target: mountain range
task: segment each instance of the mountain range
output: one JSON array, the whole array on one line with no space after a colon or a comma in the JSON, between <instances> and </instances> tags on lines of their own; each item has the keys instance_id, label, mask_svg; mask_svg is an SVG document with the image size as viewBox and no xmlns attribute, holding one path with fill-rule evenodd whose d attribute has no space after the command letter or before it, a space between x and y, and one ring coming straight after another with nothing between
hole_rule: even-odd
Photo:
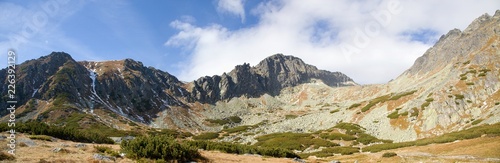
<instances>
[{"instance_id":1,"label":"mountain range","mask_svg":"<svg viewBox=\"0 0 500 163\"><path fill-rule=\"evenodd\" d=\"M252 66L245 63L222 75L206 76L190 82L183 82L167 72L151 67L144 66L141 62L130 59L110 61L75 61L69 54L62 52L55 52L40 58L30 60L16 66L16 93L18 104L16 115L18 122L33 119L59 125L71 125L84 128L99 125L122 130L132 130L143 127L178 129L198 133L210 131L216 131L239 126L259 125L248 131L255 134L239 134L223 138L222 141L237 141L241 143L256 143L255 136L281 132L313 132L330 128L341 122L355 123L365 128L368 133L382 139L389 139L397 142L429 137L466 129L482 124L491 124L500 122L500 10L492 16L486 14L476 19L463 31L453 29L439 39L436 44L419 57L412 66L397 78L385 84L367 85L359 85L343 73L320 70L296 57L280 54L273 55ZM2 101L8 101L6 83L0 90ZM9 117L7 110L1 110L2 121L7 121ZM6 75L1 75L0 81L7 83ZM7 69L1 69L0 74L7 74ZM1 103L0 107L7 108L8 103Z\"/></svg>"}]
</instances>

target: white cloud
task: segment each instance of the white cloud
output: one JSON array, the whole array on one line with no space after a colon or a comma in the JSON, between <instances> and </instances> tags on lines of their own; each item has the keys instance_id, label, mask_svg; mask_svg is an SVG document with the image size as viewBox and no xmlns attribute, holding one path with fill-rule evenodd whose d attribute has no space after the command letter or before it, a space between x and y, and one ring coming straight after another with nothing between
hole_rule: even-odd
<instances>
[{"instance_id":1,"label":"white cloud","mask_svg":"<svg viewBox=\"0 0 500 163\"><path fill-rule=\"evenodd\" d=\"M235 15L240 17L241 21L241 22L245 22L245 13L244 4L243 0L218 0L217 7L217 11L221 13L226 13Z\"/></svg>"},{"instance_id":2,"label":"white cloud","mask_svg":"<svg viewBox=\"0 0 500 163\"><path fill-rule=\"evenodd\" d=\"M420 30L426 30L435 31L434 39L454 28L464 29L475 18L485 13L494 13L499 2L491 1L410 1L322 1L285 0L266 2L251 10L254 15L258 17L259 22L253 26L232 30L217 24L201 27L195 25L189 22L175 21L170 24L180 31L168 40L166 45L180 47L190 51L190 58L177 76L182 80L190 81L206 75L219 75L232 69L236 65L246 62L254 65L266 57L276 53L282 53L286 55L293 55L303 59L307 63L314 65L321 69L344 72L358 82L363 84L376 83L384 83L396 77L411 66L416 58L422 55L431 45L409 39L408 33ZM391 10L390 4L399 4L396 11ZM372 14L379 15L380 21Z\"/></svg>"}]
</instances>

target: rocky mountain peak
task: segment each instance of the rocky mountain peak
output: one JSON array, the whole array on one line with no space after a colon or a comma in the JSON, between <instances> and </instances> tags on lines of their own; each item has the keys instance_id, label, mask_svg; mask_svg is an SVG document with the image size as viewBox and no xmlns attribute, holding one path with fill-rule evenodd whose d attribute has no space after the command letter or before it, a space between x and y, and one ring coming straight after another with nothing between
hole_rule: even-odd
<instances>
[{"instance_id":1,"label":"rocky mountain peak","mask_svg":"<svg viewBox=\"0 0 500 163\"><path fill-rule=\"evenodd\" d=\"M132 59L128 58L128 59L123 60L123 63L125 67L129 67L133 69L137 69L143 67L144 67L143 63L139 61L136 61Z\"/></svg>"},{"instance_id":2,"label":"rocky mountain peak","mask_svg":"<svg viewBox=\"0 0 500 163\"><path fill-rule=\"evenodd\" d=\"M500 26L497 25L500 23L500 10L497 10L494 16L490 16L487 14L482 15L473 21L463 32L458 29L451 30L446 34L440 37L440 38L436 44L425 52L423 56L419 57L415 62L413 66L403 74L412 76L418 74L423 75L430 72L434 72L454 62L466 62L471 59L469 58L471 53L479 50L487 43L490 38L500 34Z\"/></svg>"},{"instance_id":3,"label":"rocky mountain peak","mask_svg":"<svg viewBox=\"0 0 500 163\"><path fill-rule=\"evenodd\" d=\"M286 87L292 87L300 84L309 82L313 79L319 79L329 86L338 86L355 85L351 78L339 72L331 72L323 70L319 70L314 66L306 64L299 58L292 56L288 56L281 54L276 54L262 60L260 63L253 67L246 63L237 66L230 72L221 76L205 77L199 79L193 82L194 86L191 91L196 98L203 102L212 103L221 100L226 100L235 97L243 96L252 97L257 97L264 94L275 95L279 94L281 90Z\"/></svg>"}]
</instances>

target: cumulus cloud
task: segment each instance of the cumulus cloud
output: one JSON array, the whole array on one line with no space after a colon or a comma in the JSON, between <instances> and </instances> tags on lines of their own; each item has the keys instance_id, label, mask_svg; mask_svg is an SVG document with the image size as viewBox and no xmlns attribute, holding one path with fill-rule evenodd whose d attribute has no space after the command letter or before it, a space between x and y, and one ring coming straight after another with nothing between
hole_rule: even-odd
<instances>
[{"instance_id":1,"label":"cumulus cloud","mask_svg":"<svg viewBox=\"0 0 500 163\"><path fill-rule=\"evenodd\" d=\"M182 48L190 52L190 58L182 68L179 79L188 81L207 75L217 75L232 70L234 66L245 62L254 65L266 57L276 53L282 53L286 55L293 55L303 59L307 63L314 65L321 69L342 72L353 78L356 82L364 84L375 83L384 83L396 77L413 64L415 59L423 54L433 43L439 36L454 28L464 29L475 18L485 13L494 13L499 2L489 1L481 1L481 3L474 1L403 1L396 0L374 1L333 1L313 0L309 1L297 0L275 0L263 2L250 11L259 21L256 25L237 29L232 29L216 24L205 26L197 26L191 22L179 20L173 21L170 25L180 31L169 39L165 45ZM231 13L244 13L244 9L240 8ZM218 5L220 9L220 3L228 3L221 0Z\"/></svg>"},{"instance_id":2,"label":"cumulus cloud","mask_svg":"<svg viewBox=\"0 0 500 163\"><path fill-rule=\"evenodd\" d=\"M245 20L245 15L244 4L243 0L218 0L217 7L217 11L221 13L226 13L234 15L239 16L241 20L241 22L244 22Z\"/></svg>"}]
</instances>

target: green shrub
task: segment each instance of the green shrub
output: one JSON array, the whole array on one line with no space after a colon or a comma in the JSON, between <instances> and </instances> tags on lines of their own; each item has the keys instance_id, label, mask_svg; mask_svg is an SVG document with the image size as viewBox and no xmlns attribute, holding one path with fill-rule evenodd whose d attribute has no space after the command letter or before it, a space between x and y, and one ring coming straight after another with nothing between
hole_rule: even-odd
<instances>
[{"instance_id":1,"label":"green shrub","mask_svg":"<svg viewBox=\"0 0 500 163\"><path fill-rule=\"evenodd\" d=\"M424 101L428 102L433 102L435 100L433 98L429 98Z\"/></svg>"},{"instance_id":2,"label":"green shrub","mask_svg":"<svg viewBox=\"0 0 500 163\"><path fill-rule=\"evenodd\" d=\"M330 111L331 114L341 111L339 109L335 109L335 110Z\"/></svg>"},{"instance_id":3,"label":"green shrub","mask_svg":"<svg viewBox=\"0 0 500 163\"><path fill-rule=\"evenodd\" d=\"M109 138L105 135L100 133L93 130L85 129L80 129L65 127L63 127L48 125L42 122L36 121L31 120L24 123L16 123L15 130L17 132L25 133L33 135L46 135L65 140L69 140L78 142L91 143L99 143L112 144L115 142ZM0 131L6 131L10 130L6 123L0 123Z\"/></svg>"},{"instance_id":4,"label":"green shrub","mask_svg":"<svg viewBox=\"0 0 500 163\"><path fill-rule=\"evenodd\" d=\"M211 132L207 132L196 136L193 136L193 139L198 140L209 140L214 139L219 137L219 133Z\"/></svg>"},{"instance_id":5,"label":"green shrub","mask_svg":"<svg viewBox=\"0 0 500 163\"><path fill-rule=\"evenodd\" d=\"M393 119L397 119L400 115L399 116L398 111L395 111L393 112L387 116L388 118Z\"/></svg>"},{"instance_id":6,"label":"green shrub","mask_svg":"<svg viewBox=\"0 0 500 163\"><path fill-rule=\"evenodd\" d=\"M478 77L482 77L486 76L486 73L482 73L478 74Z\"/></svg>"},{"instance_id":7,"label":"green shrub","mask_svg":"<svg viewBox=\"0 0 500 163\"><path fill-rule=\"evenodd\" d=\"M368 104L361 109L362 112L366 112L367 111L372 107L379 103L382 103L388 100L391 96L392 95L383 95L385 96L381 96L374 99L370 101L369 102Z\"/></svg>"},{"instance_id":8,"label":"green shrub","mask_svg":"<svg viewBox=\"0 0 500 163\"><path fill-rule=\"evenodd\" d=\"M229 117L221 119L207 119L205 120L213 124L222 125L233 123L239 123L243 120L240 117L236 116L233 116Z\"/></svg>"},{"instance_id":9,"label":"green shrub","mask_svg":"<svg viewBox=\"0 0 500 163\"><path fill-rule=\"evenodd\" d=\"M488 69L484 68L485 69L478 70L483 73L486 73L492 70Z\"/></svg>"},{"instance_id":10,"label":"green shrub","mask_svg":"<svg viewBox=\"0 0 500 163\"><path fill-rule=\"evenodd\" d=\"M248 126L247 125L243 126L239 126L232 128L221 130L226 132L228 133L232 133L243 132L247 130L252 128L252 126Z\"/></svg>"},{"instance_id":11,"label":"green shrub","mask_svg":"<svg viewBox=\"0 0 500 163\"><path fill-rule=\"evenodd\" d=\"M313 145L316 147L326 147L339 146L338 144L327 141L322 139L314 138L311 134L297 133L293 133L287 132L289 133L277 133L260 136L256 138L259 141L254 145L264 147L275 147L287 149L292 150L303 150Z\"/></svg>"},{"instance_id":12,"label":"green shrub","mask_svg":"<svg viewBox=\"0 0 500 163\"><path fill-rule=\"evenodd\" d=\"M358 134L358 136L357 141L364 144L364 145L368 145L368 144L380 142L387 143L392 143L392 141L390 140L385 140L379 139L371 135L364 133L360 133L362 134Z\"/></svg>"},{"instance_id":13,"label":"green shrub","mask_svg":"<svg viewBox=\"0 0 500 163\"><path fill-rule=\"evenodd\" d=\"M342 129L346 130L346 134L353 135L355 135L359 133L364 133L364 128L361 126L357 124L350 123L346 123L342 122L334 126L334 128Z\"/></svg>"},{"instance_id":14,"label":"green shrub","mask_svg":"<svg viewBox=\"0 0 500 163\"><path fill-rule=\"evenodd\" d=\"M410 116L413 117L418 117L419 113L419 112L418 108L414 107L413 109L412 107L412 112Z\"/></svg>"},{"instance_id":15,"label":"green shrub","mask_svg":"<svg viewBox=\"0 0 500 163\"><path fill-rule=\"evenodd\" d=\"M428 101L424 102L421 106L421 109L424 110L425 108L426 107L430 105L430 102L426 102Z\"/></svg>"},{"instance_id":16,"label":"green shrub","mask_svg":"<svg viewBox=\"0 0 500 163\"><path fill-rule=\"evenodd\" d=\"M359 153L360 149L356 147L332 147L328 148L325 148L320 151L316 152L308 153L299 154L302 158L306 158L310 156L323 157L329 157L334 155L335 154L350 155L355 153Z\"/></svg>"},{"instance_id":17,"label":"green shrub","mask_svg":"<svg viewBox=\"0 0 500 163\"><path fill-rule=\"evenodd\" d=\"M457 100L461 100L464 99L464 95L458 94L456 94L454 95Z\"/></svg>"},{"instance_id":18,"label":"green shrub","mask_svg":"<svg viewBox=\"0 0 500 163\"><path fill-rule=\"evenodd\" d=\"M384 157L392 157L397 156L397 154L393 152L389 152L385 153L381 156Z\"/></svg>"},{"instance_id":19,"label":"green shrub","mask_svg":"<svg viewBox=\"0 0 500 163\"><path fill-rule=\"evenodd\" d=\"M495 105L500 105L500 102L495 102Z\"/></svg>"},{"instance_id":20,"label":"green shrub","mask_svg":"<svg viewBox=\"0 0 500 163\"><path fill-rule=\"evenodd\" d=\"M358 107L362 104L358 103L354 103L356 104L352 104L351 107L350 105L348 109L350 109Z\"/></svg>"},{"instance_id":21,"label":"green shrub","mask_svg":"<svg viewBox=\"0 0 500 163\"><path fill-rule=\"evenodd\" d=\"M468 86L473 85L475 84L472 82L467 82L466 85L470 85Z\"/></svg>"},{"instance_id":22,"label":"green shrub","mask_svg":"<svg viewBox=\"0 0 500 163\"><path fill-rule=\"evenodd\" d=\"M52 137L45 135L33 135L28 137L31 139L33 139L47 141L52 141Z\"/></svg>"},{"instance_id":23,"label":"green shrub","mask_svg":"<svg viewBox=\"0 0 500 163\"><path fill-rule=\"evenodd\" d=\"M201 141L186 141L185 144L192 147L199 149L208 150L215 150L227 153L244 154L257 154L265 156L280 157L296 158L296 157L300 158L300 157L291 151L286 149L273 147L269 148L245 145L226 142L221 142Z\"/></svg>"},{"instance_id":24,"label":"green shrub","mask_svg":"<svg viewBox=\"0 0 500 163\"><path fill-rule=\"evenodd\" d=\"M475 70L470 70L465 73L470 73L474 74L478 72Z\"/></svg>"},{"instance_id":25,"label":"green shrub","mask_svg":"<svg viewBox=\"0 0 500 163\"><path fill-rule=\"evenodd\" d=\"M415 93L416 92L418 91L416 90L412 90L414 91L405 92L394 95L390 98L388 99L391 100L397 100L401 98L402 97L410 95Z\"/></svg>"},{"instance_id":26,"label":"green shrub","mask_svg":"<svg viewBox=\"0 0 500 163\"><path fill-rule=\"evenodd\" d=\"M470 63L470 60L465 62L464 61L463 65L466 65Z\"/></svg>"},{"instance_id":27,"label":"green shrub","mask_svg":"<svg viewBox=\"0 0 500 163\"><path fill-rule=\"evenodd\" d=\"M145 136L141 136L129 141L123 141L121 144L121 149L126 153L127 157L134 159L146 158L158 160L157 159L169 160L174 160L178 162L184 162L191 161L202 158L198 151L195 147L186 144L178 143L172 136L159 135L161 136L151 136L147 137Z\"/></svg>"},{"instance_id":28,"label":"green shrub","mask_svg":"<svg viewBox=\"0 0 500 163\"><path fill-rule=\"evenodd\" d=\"M460 80L467 80L467 76L463 76L465 77L461 77Z\"/></svg>"},{"instance_id":29,"label":"green shrub","mask_svg":"<svg viewBox=\"0 0 500 163\"><path fill-rule=\"evenodd\" d=\"M372 108L374 106L378 104L378 103L382 103L393 100L397 100L401 98L402 97L410 95L416 92L417 92L417 90L413 90L413 91L406 92L395 94L389 94L382 96L376 98L370 101L369 102L369 103L360 110L363 112L365 112Z\"/></svg>"},{"instance_id":30,"label":"green shrub","mask_svg":"<svg viewBox=\"0 0 500 163\"><path fill-rule=\"evenodd\" d=\"M236 116L232 116L228 118L231 122L236 123L240 123L242 120L240 117Z\"/></svg>"},{"instance_id":31,"label":"green shrub","mask_svg":"<svg viewBox=\"0 0 500 163\"><path fill-rule=\"evenodd\" d=\"M380 152L378 151L393 149L417 145L420 146L436 143L445 143L452 142L458 140L471 139L480 137L485 134L495 136L500 136L500 122L492 125L484 125L473 127L472 128L456 132L447 133L437 137L421 139L414 141L397 143L383 144L377 144L373 145L363 148L363 151L372 152Z\"/></svg>"},{"instance_id":32,"label":"green shrub","mask_svg":"<svg viewBox=\"0 0 500 163\"><path fill-rule=\"evenodd\" d=\"M407 116L408 114L408 112L406 111L400 114L402 116Z\"/></svg>"},{"instance_id":33,"label":"green shrub","mask_svg":"<svg viewBox=\"0 0 500 163\"><path fill-rule=\"evenodd\" d=\"M324 139L335 140L342 140L349 141L356 140L356 137L350 135L339 133L322 133L324 134L320 134L320 137Z\"/></svg>"},{"instance_id":34,"label":"green shrub","mask_svg":"<svg viewBox=\"0 0 500 163\"><path fill-rule=\"evenodd\" d=\"M183 138L192 137L193 135L192 133L188 132L182 132L177 130L169 129L162 129L159 131L155 130L151 131L148 132L149 135L164 135L171 136L175 138Z\"/></svg>"},{"instance_id":35,"label":"green shrub","mask_svg":"<svg viewBox=\"0 0 500 163\"><path fill-rule=\"evenodd\" d=\"M470 124L475 125L476 125L482 122L484 119L478 119L476 120L475 120Z\"/></svg>"},{"instance_id":36,"label":"green shrub","mask_svg":"<svg viewBox=\"0 0 500 163\"><path fill-rule=\"evenodd\" d=\"M297 118L297 115L293 115L289 114L290 115L285 115L285 119L292 119Z\"/></svg>"},{"instance_id":37,"label":"green shrub","mask_svg":"<svg viewBox=\"0 0 500 163\"><path fill-rule=\"evenodd\" d=\"M112 147L102 146L94 146L94 150L95 149L100 153L107 154L114 157L120 157L120 154L116 151L111 148Z\"/></svg>"}]
</instances>

